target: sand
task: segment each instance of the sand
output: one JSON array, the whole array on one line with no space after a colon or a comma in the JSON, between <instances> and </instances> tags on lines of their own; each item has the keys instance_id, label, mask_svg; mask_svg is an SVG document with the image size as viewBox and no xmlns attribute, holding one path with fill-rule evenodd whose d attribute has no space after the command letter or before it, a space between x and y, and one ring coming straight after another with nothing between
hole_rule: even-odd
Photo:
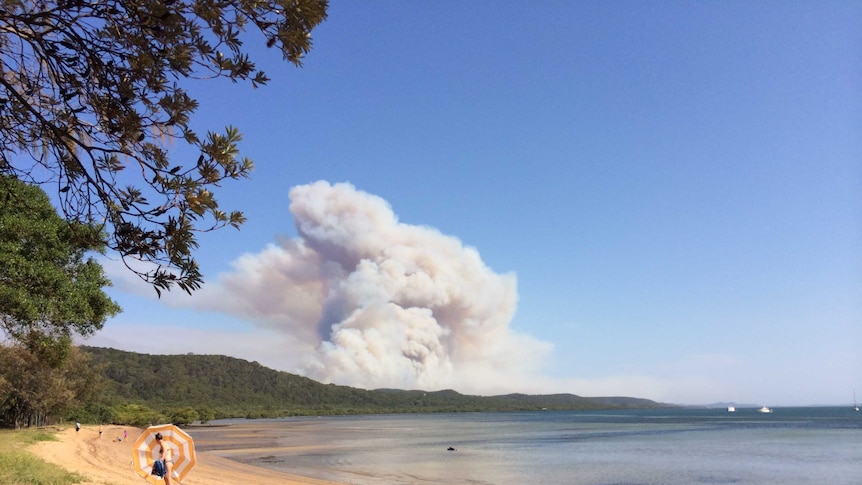
<instances>
[{"instance_id":1,"label":"sand","mask_svg":"<svg viewBox=\"0 0 862 485\"><path fill-rule=\"evenodd\" d=\"M59 441L38 442L27 449L46 461L56 464L69 471L78 473L86 479L80 485L140 485L148 483L132 471L132 443L142 430L134 427L104 426L101 438L97 427L84 426L78 433L73 427L61 429L56 435ZM281 473L236 462L204 452L197 452L197 464L181 485L270 485L274 484L297 485L338 485L331 482ZM122 437L124 429L128 434L128 440L117 441L117 437Z\"/></svg>"}]
</instances>

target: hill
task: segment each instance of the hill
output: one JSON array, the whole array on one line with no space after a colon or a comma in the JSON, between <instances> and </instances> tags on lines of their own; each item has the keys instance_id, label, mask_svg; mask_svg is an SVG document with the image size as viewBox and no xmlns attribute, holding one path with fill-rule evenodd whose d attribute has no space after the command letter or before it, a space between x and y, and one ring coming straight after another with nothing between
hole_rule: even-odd
<instances>
[{"instance_id":1,"label":"hill","mask_svg":"<svg viewBox=\"0 0 862 485\"><path fill-rule=\"evenodd\" d=\"M149 355L104 348L82 346L106 380L108 401L112 404L140 404L156 409L188 407L196 408L207 407L215 412L215 417L269 417L293 415L500 411L569 410L669 407L649 400L623 397L582 397L570 394L537 395L515 394L492 396L464 395L452 390L431 391L386 389L368 390L330 384L323 384L308 378L267 368L258 363L220 355Z\"/></svg>"}]
</instances>

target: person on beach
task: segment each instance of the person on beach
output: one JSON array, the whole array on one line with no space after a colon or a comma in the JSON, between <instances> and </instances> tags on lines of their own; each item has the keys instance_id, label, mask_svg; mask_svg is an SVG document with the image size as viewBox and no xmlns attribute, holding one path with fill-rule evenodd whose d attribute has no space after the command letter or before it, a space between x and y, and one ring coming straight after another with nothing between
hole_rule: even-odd
<instances>
[{"instance_id":1,"label":"person on beach","mask_svg":"<svg viewBox=\"0 0 862 485\"><path fill-rule=\"evenodd\" d=\"M166 473L164 477L165 483L167 485L171 485L172 481L173 462L172 447L166 446L162 443L163 437L162 433L156 433L155 438L159 445L159 458L165 465Z\"/></svg>"},{"instance_id":2,"label":"person on beach","mask_svg":"<svg viewBox=\"0 0 862 485\"><path fill-rule=\"evenodd\" d=\"M75 428L76 432L79 432L80 430L80 423L76 421L75 424Z\"/></svg>"}]
</instances>

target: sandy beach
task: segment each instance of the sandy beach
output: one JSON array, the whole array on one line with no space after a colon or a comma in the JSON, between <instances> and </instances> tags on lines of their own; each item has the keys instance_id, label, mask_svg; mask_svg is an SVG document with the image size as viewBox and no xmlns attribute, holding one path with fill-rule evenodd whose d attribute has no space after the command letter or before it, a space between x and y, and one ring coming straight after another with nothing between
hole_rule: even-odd
<instances>
[{"instance_id":1,"label":"sandy beach","mask_svg":"<svg viewBox=\"0 0 862 485\"><path fill-rule=\"evenodd\" d=\"M97 427L86 426L76 433L74 427L62 428L56 435L59 441L39 442L30 447L29 451L41 458L85 477L81 485L140 485L146 482L132 470L131 450L133 441L141 432L140 428L121 426L103 426L101 438ZM236 462L204 452L197 452L197 465L181 485L210 485L214 484L237 485L269 485L274 484L297 485L338 485L331 482L281 473ZM125 430L128 434L128 440L117 441Z\"/></svg>"}]
</instances>

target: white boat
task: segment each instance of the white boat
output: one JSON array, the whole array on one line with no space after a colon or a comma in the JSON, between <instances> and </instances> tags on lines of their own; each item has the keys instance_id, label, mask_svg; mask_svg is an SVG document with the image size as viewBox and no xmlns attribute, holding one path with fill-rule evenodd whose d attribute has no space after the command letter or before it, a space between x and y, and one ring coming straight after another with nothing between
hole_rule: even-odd
<instances>
[{"instance_id":1,"label":"white boat","mask_svg":"<svg viewBox=\"0 0 862 485\"><path fill-rule=\"evenodd\" d=\"M860 409L857 403L856 398L856 394L854 389L854 411L859 412L860 410Z\"/></svg>"},{"instance_id":2,"label":"white boat","mask_svg":"<svg viewBox=\"0 0 862 485\"><path fill-rule=\"evenodd\" d=\"M728 412L732 412L731 413L736 411L736 408L733 406L728 406L727 409Z\"/></svg>"},{"instance_id":3,"label":"white boat","mask_svg":"<svg viewBox=\"0 0 862 485\"><path fill-rule=\"evenodd\" d=\"M765 406L758 409L758 412L763 413L771 413L773 412L772 409Z\"/></svg>"}]
</instances>

